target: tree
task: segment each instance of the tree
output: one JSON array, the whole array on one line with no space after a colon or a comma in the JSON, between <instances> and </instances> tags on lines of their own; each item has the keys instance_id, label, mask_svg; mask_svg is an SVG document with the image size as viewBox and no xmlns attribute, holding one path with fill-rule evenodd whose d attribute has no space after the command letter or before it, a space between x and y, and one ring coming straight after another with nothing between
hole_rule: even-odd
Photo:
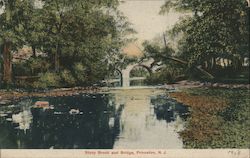
<instances>
[{"instance_id":1,"label":"tree","mask_svg":"<svg viewBox=\"0 0 250 158\"><path fill-rule=\"evenodd\" d=\"M41 0L41 6L37 7L35 5L36 0L10 1L7 0L2 3L4 7L4 13L0 15L1 21L2 22L0 32L4 46L9 46L5 39L12 37L10 41L12 48L10 49L3 47L7 54L26 45L32 47L33 51L33 56L36 57L36 50L39 50L47 54L48 62L54 63L54 71L59 75L61 69L70 70L75 78L79 78L76 74L82 73L81 81L92 82L103 79L109 70L109 68L118 63L117 61L122 57L121 52L121 47L125 44L127 40L125 36L133 31L123 15L117 10L118 0L83 1L79 0ZM11 82L11 69L6 65L10 65L11 57L4 55L6 72L4 76L8 77L8 82ZM73 69L77 69L75 73Z\"/></svg>"},{"instance_id":2,"label":"tree","mask_svg":"<svg viewBox=\"0 0 250 158\"><path fill-rule=\"evenodd\" d=\"M180 11L189 11L194 14L185 18L180 21L171 31L172 35L175 36L178 34L182 33L183 37L179 44L180 44L179 50L183 58L188 61L190 66L198 65L202 65L208 69L213 69L215 65L217 58L226 58L231 60L234 66L242 66L240 64L249 52L248 46L249 28L247 24L247 8L245 0L241 0L237 1L233 0L174 0L168 0L162 8L161 13L165 13L170 9L174 9Z\"/></svg>"},{"instance_id":3,"label":"tree","mask_svg":"<svg viewBox=\"0 0 250 158\"><path fill-rule=\"evenodd\" d=\"M82 1L78 0L72 1L66 0L62 1L56 0L51 1L47 0L43 0L44 4L41 13L41 19L44 26L44 32L46 33L43 39L44 43L42 47L44 50L54 55L55 71L58 72L60 68L64 68L72 70L75 63L80 63L85 67L84 72L88 77L88 81L92 78L97 78L104 77L110 64L115 63L121 51L120 50L126 40L123 36L132 31L129 27L129 24L117 9L118 2L117 0L109 1Z\"/></svg>"},{"instance_id":4,"label":"tree","mask_svg":"<svg viewBox=\"0 0 250 158\"><path fill-rule=\"evenodd\" d=\"M3 55L3 80L6 85L8 85L12 83L12 70L11 66L12 66L11 62L12 58L11 56L11 52L16 49L23 45L24 41L24 39L22 35L24 28L23 21L26 15L26 13L25 9L27 4L33 0L20 1L18 0L1 0L0 3L0 8L5 10L4 11L0 16L0 23L1 21L0 30L0 45L2 45L2 49L1 51Z\"/></svg>"}]
</instances>

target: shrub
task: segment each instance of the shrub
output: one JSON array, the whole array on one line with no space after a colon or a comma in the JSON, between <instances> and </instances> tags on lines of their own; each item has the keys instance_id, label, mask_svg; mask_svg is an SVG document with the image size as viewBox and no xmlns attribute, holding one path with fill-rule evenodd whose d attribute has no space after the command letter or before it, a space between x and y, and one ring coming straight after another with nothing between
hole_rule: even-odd
<instances>
[{"instance_id":1,"label":"shrub","mask_svg":"<svg viewBox=\"0 0 250 158\"><path fill-rule=\"evenodd\" d=\"M17 62L13 64L13 70L14 76L31 76L38 75L40 73L44 73L48 71L50 66L51 66L49 62L48 62L46 58L38 57L36 58L30 58L29 60L25 61Z\"/></svg>"},{"instance_id":2,"label":"shrub","mask_svg":"<svg viewBox=\"0 0 250 158\"><path fill-rule=\"evenodd\" d=\"M31 74L31 70L28 65L27 62L23 62L25 61L21 62L13 63L13 75L16 76L27 76Z\"/></svg>"},{"instance_id":3,"label":"shrub","mask_svg":"<svg viewBox=\"0 0 250 158\"><path fill-rule=\"evenodd\" d=\"M73 65L72 76L73 74L72 78L76 78L74 79L78 82L76 83L81 85L86 83L87 79L86 73L86 69L84 65L81 63L76 63Z\"/></svg>"},{"instance_id":4,"label":"shrub","mask_svg":"<svg viewBox=\"0 0 250 158\"><path fill-rule=\"evenodd\" d=\"M76 84L77 83L75 78L73 77L71 72L70 71L65 69L66 70L64 70L60 73L61 81L64 87L65 86L75 86Z\"/></svg>"},{"instance_id":5,"label":"shrub","mask_svg":"<svg viewBox=\"0 0 250 158\"><path fill-rule=\"evenodd\" d=\"M46 58L36 57L38 58L33 58L29 59L28 66L31 70L31 73L35 75L39 73L44 73L48 71L51 65Z\"/></svg>"},{"instance_id":6,"label":"shrub","mask_svg":"<svg viewBox=\"0 0 250 158\"><path fill-rule=\"evenodd\" d=\"M40 74L41 78L37 81L33 83L33 87L36 88L43 88L41 89L50 88L59 87L60 85L60 79L59 75L58 75L54 73L47 72L43 74Z\"/></svg>"}]
</instances>

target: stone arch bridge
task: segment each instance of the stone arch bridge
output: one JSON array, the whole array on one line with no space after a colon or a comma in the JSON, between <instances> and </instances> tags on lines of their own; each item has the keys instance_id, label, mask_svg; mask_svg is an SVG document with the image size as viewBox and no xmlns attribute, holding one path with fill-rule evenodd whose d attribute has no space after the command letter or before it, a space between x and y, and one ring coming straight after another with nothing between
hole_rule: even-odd
<instances>
[{"instance_id":1,"label":"stone arch bridge","mask_svg":"<svg viewBox=\"0 0 250 158\"><path fill-rule=\"evenodd\" d=\"M121 69L117 69L115 70L119 73L120 79L111 79L104 81L107 83L120 82L123 88L124 87L129 87L130 85L130 81L135 80L143 80L147 78L143 77L132 77L131 79L130 74L130 73L133 69L137 67L141 67L148 71L150 75L151 74L153 73L153 68L152 70L151 64L155 61L152 59L147 59L149 60L144 60L137 63L135 63L128 65L125 69L119 70Z\"/></svg>"},{"instance_id":2,"label":"stone arch bridge","mask_svg":"<svg viewBox=\"0 0 250 158\"><path fill-rule=\"evenodd\" d=\"M136 77L130 78L130 73L134 68L139 66L140 67L145 68L149 73L150 74L154 73L157 70L162 67L164 67L164 65L158 64L154 65L155 63L154 59L152 58L148 58L150 59L140 61L140 62L128 65L125 69L122 70L116 69L120 76L120 79L114 79L104 81L107 83L117 82L121 82L122 87L129 87L130 85L130 81L133 80L140 80L147 79L144 77ZM203 75L205 75L211 79L212 79L215 77L203 69L202 70L201 66L196 66L195 68L200 71ZM186 65L189 63L186 61L184 61L180 59L173 57L165 57L165 58L182 64Z\"/></svg>"},{"instance_id":3,"label":"stone arch bridge","mask_svg":"<svg viewBox=\"0 0 250 158\"><path fill-rule=\"evenodd\" d=\"M130 72L136 67L141 67L146 69L149 73L150 74L151 74L153 70L152 71L151 65L154 61L153 59L149 59L151 60L144 61L137 63L129 65L124 69L121 71L122 85L124 87L129 87L130 85L130 81L132 80L145 79L145 77L136 77L130 78Z\"/></svg>"}]
</instances>

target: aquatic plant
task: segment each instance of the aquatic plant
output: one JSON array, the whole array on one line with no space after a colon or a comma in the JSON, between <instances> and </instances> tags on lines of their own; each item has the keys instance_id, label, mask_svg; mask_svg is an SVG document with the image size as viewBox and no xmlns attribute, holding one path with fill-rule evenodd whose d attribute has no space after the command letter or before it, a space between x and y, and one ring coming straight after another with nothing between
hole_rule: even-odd
<instances>
[{"instance_id":1,"label":"aquatic plant","mask_svg":"<svg viewBox=\"0 0 250 158\"><path fill-rule=\"evenodd\" d=\"M249 102L249 90L213 89L203 89L197 88L190 90L186 90L182 92L171 93L170 95L175 98L179 102L181 102L189 106L191 113L190 117L187 122L186 127L180 134L184 142L186 148L249 148L249 140L250 136L247 131L249 131L249 121L250 123L249 114L250 110L248 106Z\"/></svg>"}]
</instances>

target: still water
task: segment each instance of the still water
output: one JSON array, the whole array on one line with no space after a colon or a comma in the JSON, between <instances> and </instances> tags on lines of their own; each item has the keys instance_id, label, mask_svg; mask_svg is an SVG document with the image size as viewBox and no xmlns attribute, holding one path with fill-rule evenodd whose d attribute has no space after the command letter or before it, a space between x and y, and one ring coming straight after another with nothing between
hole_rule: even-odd
<instances>
[{"instance_id":1,"label":"still water","mask_svg":"<svg viewBox=\"0 0 250 158\"><path fill-rule=\"evenodd\" d=\"M34 98L26 99L15 105L0 107L0 148L8 148L17 149L21 148L28 149L46 149L50 148L63 149L117 149L121 148L132 149L178 149L183 147L182 141L179 137L178 132L184 128L185 121L188 115L188 108L167 97L166 91L155 89L132 89L130 90L112 90L108 93L92 94L80 94L75 96L59 97ZM48 101L50 106L38 107L34 107L35 101Z\"/></svg>"}]
</instances>

